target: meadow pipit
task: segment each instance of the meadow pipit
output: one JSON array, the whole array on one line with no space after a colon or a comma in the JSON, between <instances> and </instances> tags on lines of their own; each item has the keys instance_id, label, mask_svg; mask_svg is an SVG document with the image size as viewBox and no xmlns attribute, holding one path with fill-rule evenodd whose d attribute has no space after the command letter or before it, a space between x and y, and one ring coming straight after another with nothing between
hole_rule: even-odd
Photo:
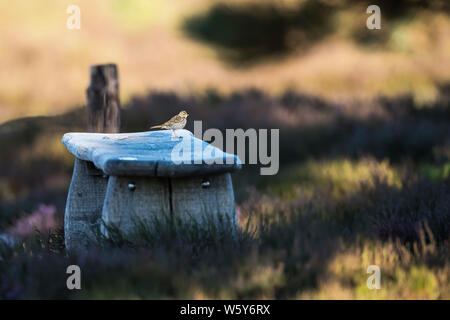
<instances>
[{"instance_id":1,"label":"meadow pipit","mask_svg":"<svg viewBox=\"0 0 450 320\"><path fill-rule=\"evenodd\" d=\"M187 121L188 113L182 110L179 114L173 117L168 121L160 125L152 126L150 129L158 128L172 130L174 134L175 137L178 138L175 131L178 129L183 129L185 126Z\"/></svg>"}]
</instances>

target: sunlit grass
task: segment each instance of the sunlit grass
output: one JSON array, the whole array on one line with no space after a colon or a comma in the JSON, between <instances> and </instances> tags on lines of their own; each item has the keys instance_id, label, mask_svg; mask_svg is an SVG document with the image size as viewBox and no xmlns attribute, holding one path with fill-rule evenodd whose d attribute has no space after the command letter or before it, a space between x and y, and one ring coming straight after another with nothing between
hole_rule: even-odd
<instances>
[{"instance_id":1,"label":"sunlit grass","mask_svg":"<svg viewBox=\"0 0 450 320\"><path fill-rule=\"evenodd\" d=\"M354 30L355 12L349 12L336 20L336 29L341 30L333 37L300 52L295 51L281 59L269 60L248 68L233 68L221 61L218 54L208 46L185 37L180 30L183 20L193 13L202 12L215 3L203 0L189 1L96 1L78 1L82 14L81 30L68 30L65 25L67 17L66 4L55 0L47 1L45 6L20 0L1 5L0 24L2 35L0 58L2 65L0 69L0 104L2 108L0 122L20 116L54 114L85 103L85 90L88 84L88 72L90 64L114 62L118 64L121 81L121 95L123 104L134 94L144 92L149 89L175 91L181 93L201 93L212 87L224 94L250 87L258 88L270 94L279 94L288 87L331 99L352 98L372 98L380 94L395 95L411 91L418 103L427 103L436 97L436 83L449 81L448 36L449 18L442 14L424 13L394 26L392 38L386 48L367 49L356 46L348 39L350 31L345 31L347 25ZM295 0L276 5L287 8L295 5ZM359 14L361 21L366 16Z\"/></svg>"},{"instance_id":2,"label":"sunlit grass","mask_svg":"<svg viewBox=\"0 0 450 320\"><path fill-rule=\"evenodd\" d=\"M373 242L366 242L338 254L329 265L327 276L321 279L319 289L314 291L303 293L298 298L319 299L449 299L450 289L448 282L448 273L449 267L448 263L432 265L427 265L427 261L438 259L440 255L445 254L446 250L437 248L434 243L423 242L420 248L418 246L414 253L407 249L399 242L392 241L387 243ZM372 265L377 265L381 272L381 289L369 289L366 282L371 273L367 274L367 268Z\"/></svg>"},{"instance_id":3,"label":"sunlit grass","mask_svg":"<svg viewBox=\"0 0 450 320\"><path fill-rule=\"evenodd\" d=\"M340 160L316 161L310 160L305 163L284 169L275 179L279 182L277 185L276 181L270 189L277 194L281 194L286 197L295 197L299 189L310 194L314 191L320 190L326 192L330 192L333 197L338 198L359 191L362 185L369 188L374 186L374 180L382 180L395 187L401 187L401 181L400 176L396 169L389 164L388 160L378 161L374 159L367 158L359 160L339 159Z\"/></svg>"},{"instance_id":4,"label":"sunlit grass","mask_svg":"<svg viewBox=\"0 0 450 320\"><path fill-rule=\"evenodd\" d=\"M449 164L448 162L441 165L433 164L424 164L420 167L420 171L425 175L434 180L441 180L446 179L450 177L450 162Z\"/></svg>"},{"instance_id":5,"label":"sunlit grass","mask_svg":"<svg viewBox=\"0 0 450 320\"><path fill-rule=\"evenodd\" d=\"M119 67L124 126L131 131L145 128L150 119L172 112L178 103L185 105L206 122L223 115L218 124L232 127L250 123L296 131L282 136L281 165L279 175L264 178L242 171L234 176L240 234L245 236L240 246L223 242L223 233L195 229L177 238L161 231L158 237L141 236L141 248L110 248L76 257L66 257L62 236L32 235L11 246L0 239L0 298L122 298L267 299L289 298L386 299L449 299L448 180L450 173L445 111L431 113L421 108L437 97L436 85L450 80L449 37L450 20L444 14L426 13L392 26L393 31L386 47L360 47L349 41L351 31L363 24L365 16L356 11L346 11L335 20L336 35L306 50L294 51L285 57L243 68L232 67L223 62L215 50L185 37L180 30L183 20L193 13L207 10L215 1L198 0L188 1L78 1L82 11L82 30L66 30L66 3L54 0L38 4L20 0L0 3L0 62L0 121L26 115L53 114L84 104L90 63L117 62ZM57 118L24 119L1 126L0 233L7 232L10 225L36 211L41 203L55 208L62 219L74 159L59 141L64 131L85 130L81 113ZM77 293L66 290L64 268L70 263L82 264L85 287ZM380 265L382 290L369 290L366 285L368 265ZM364 102L382 95L395 96L411 92L414 100L388 100L385 107ZM125 103L137 93L146 93L150 90L166 90L165 94L143 96L130 106ZM296 0L275 3L281 7L296 7ZM332 104L341 101L362 99L360 104ZM262 89L248 93L239 90L249 87ZM209 101L206 92L216 92ZM265 116L242 118L256 113ZM240 189L250 187L247 195Z\"/></svg>"},{"instance_id":6,"label":"sunlit grass","mask_svg":"<svg viewBox=\"0 0 450 320\"><path fill-rule=\"evenodd\" d=\"M251 218L258 232L249 234L242 219L240 223L241 241L236 241L215 229L199 231L195 228L185 228L176 234L162 225L156 238L147 239L148 234L141 234L139 246L124 244L119 248L107 246L67 258L64 252L61 235L37 233L10 247L0 239L0 274L6 274L5 284L0 291L0 297L51 298L118 299L277 299L281 298L296 299L449 299L448 234L440 234L446 238L444 242L435 240L439 230L430 228L427 222L420 223L417 240L405 242L395 236L382 242L372 231L365 235L363 223L356 216L375 214L366 210L371 206L384 207L381 202L373 202L362 191L358 202L361 207L339 206L332 210L332 203L298 199L292 202L280 202L276 198L267 196L252 200L241 208L241 216ZM405 200L414 206L414 197L422 197L423 207L409 215L423 219L422 215L436 205L431 196L419 190L407 198L382 197L388 206L396 207ZM84 288L78 292L65 291L65 274L56 271L70 264L79 264L83 270ZM367 286L367 267L375 264L381 269L381 290L370 290ZM322 205L330 219L317 215ZM384 185L379 185L379 192L389 192ZM278 212L278 218L273 219L273 212ZM49 286L48 273L53 277ZM377 220L389 219L381 216ZM352 233L345 232L352 227Z\"/></svg>"}]
</instances>

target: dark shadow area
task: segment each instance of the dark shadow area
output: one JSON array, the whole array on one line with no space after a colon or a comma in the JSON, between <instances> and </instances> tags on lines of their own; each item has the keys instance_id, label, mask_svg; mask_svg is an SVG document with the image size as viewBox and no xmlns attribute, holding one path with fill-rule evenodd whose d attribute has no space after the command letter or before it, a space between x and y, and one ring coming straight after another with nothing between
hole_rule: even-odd
<instances>
[{"instance_id":1,"label":"dark shadow area","mask_svg":"<svg viewBox=\"0 0 450 320\"><path fill-rule=\"evenodd\" d=\"M305 201L301 197L290 203L280 202L275 198L253 196L242 205L241 218L250 218L258 226L257 234L242 229L237 243L227 234L223 235L213 232L204 234L196 229L176 234L163 228L159 231L157 240L146 243L144 247L108 247L69 257L64 256L64 250L45 236L30 239L18 255L6 250L2 255L10 262L7 266L0 263L0 298L57 298L61 299L91 297L99 298L99 292L103 292L102 298L116 298L132 293L133 297L160 299L166 297L182 299L191 296L198 290L214 298L252 299L263 296L278 299L293 299L306 290L317 289L330 264L342 249L365 239L380 240L398 239L408 250L422 252L429 243L433 245L432 252L417 257L415 261L424 265L444 267L448 261L448 249L445 245L450 230L449 222L450 189L449 181L436 184L424 181L408 181L402 190L395 189L380 181L375 188L364 190L342 201L335 201L318 197ZM62 271L69 264L75 264L81 267L85 284L82 291L65 290L66 276ZM397 247L391 254L400 254L402 247ZM275 208L271 211L263 210L267 206ZM397 261L397 267L408 262ZM266 280L257 282L261 275ZM32 251L41 253L29 255Z\"/></svg>"},{"instance_id":2,"label":"dark shadow area","mask_svg":"<svg viewBox=\"0 0 450 320\"><path fill-rule=\"evenodd\" d=\"M230 64L237 66L243 66L260 61L267 58L279 58L293 50L306 51L319 41L326 37L334 34L341 26L333 24L338 13L345 11L354 11L361 14L361 25L353 30L351 36L354 41L362 45L377 44L383 44L389 39L392 24L403 19L407 19L424 10L450 13L450 5L445 1L424 1L404 0L396 1L382 0L375 3L380 7L384 27L380 30L367 30L365 23L367 16L365 9L373 3L369 1L351 1L345 0L339 1L307 0L298 2L297 6L285 7L281 5L261 4L254 4L232 5L224 3L216 4L206 12L189 17L184 23L182 28L186 34L192 38L216 47L218 55Z\"/></svg>"},{"instance_id":3,"label":"dark shadow area","mask_svg":"<svg viewBox=\"0 0 450 320\"><path fill-rule=\"evenodd\" d=\"M439 99L433 105L419 106L415 105L412 96L405 96L394 98L380 98L370 103L360 103L356 101L341 104L331 103L316 97L290 91L278 97L273 98L258 90L253 89L234 93L228 96L222 96L213 90L200 97L180 97L171 93L151 93L149 96L134 98L123 112L124 122L123 131L143 131L149 129L149 123L159 123L179 112L179 106L189 106L190 120L186 128L193 131L193 120L202 119L203 129L217 128L223 131L227 128L269 128L280 129L280 158L282 164L303 161L309 158L350 157L356 158L366 156L372 156L379 159L387 158L394 163L406 159L414 161L432 161L436 155L433 151L439 146L444 145L450 140L450 129L448 125L450 120L449 91L448 85L442 85Z\"/></svg>"},{"instance_id":4,"label":"dark shadow area","mask_svg":"<svg viewBox=\"0 0 450 320\"><path fill-rule=\"evenodd\" d=\"M441 85L439 98L431 105L416 105L411 97L379 98L371 102L332 103L319 98L290 90L275 98L257 90L240 91L229 95L222 95L211 89L203 95L182 96L169 92L154 92L132 99L122 110L122 132L146 131L152 125L161 123L180 111L181 105L190 115L187 129L193 130L193 120L203 120L203 130L210 128L269 128L280 129L280 175L291 176L291 165L297 165L309 160L358 159L369 157L380 160L386 159L404 169L401 187L391 185L381 178L372 185L363 185L359 190L339 198L333 197L329 189L318 187L310 198L300 193L286 201L265 191L268 186L281 183L276 176L261 177L257 166L247 166L233 177L242 228L240 242L233 243L225 236L206 238L187 236L174 237L161 231L162 241L153 242L146 248L110 248L97 252L87 252L81 256L66 258L61 238L42 235L32 236L18 254L0 247L0 252L8 263L0 265L0 298L64 298L89 297L100 289L116 298L131 292L137 297L156 298L193 298L193 287L215 298L226 297L249 299L257 297L294 298L306 290L317 289L330 264L345 246L356 244L363 239L385 242L396 238L407 249L413 251L432 242L434 252L417 258L422 265L441 266L448 262L448 236L450 232L450 194L449 177L444 175L435 181L423 176L415 169L423 162L438 166L450 162L450 86ZM59 146L64 132L86 130L85 110L79 109L60 116L19 119L0 125L0 230L5 230L43 203L54 205L61 222L74 159L65 151L53 153L49 146L55 143ZM69 264L79 264L84 271L85 293L72 293L65 289L66 274L58 271ZM264 273L268 279L261 282L252 278ZM246 230L246 218L257 230ZM282 194L287 185L278 185ZM48 279L54 273L58 279Z\"/></svg>"},{"instance_id":5,"label":"dark shadow area","mask_svg":"<svg viewBox=\"0 0 450 320\"><path fill-rule=\"evenodd\" d=\"M355 159L370 157L381 160L388 159L392 164L430 162L437 165L442 165L450 161L449 147L450 143L450 111L449 104L450 90L448 85L442 85L440 97L433 105L415 106L411 96L392 98L380 98L370 103L359 103L355 101L344 104L331 103L316 97L289 91L278 97L271 97L260 91L251 89L224 96L211 89L202 96L182 96L168 92L153 92L146 96L133 98L122 110L122 132L148 131L151 125L162 123L180 111L180 106L185 106L190 115L186 129L193 131L193 120L202 120L203 132L209 128L217 128L225 132L226 128L280 129L280 169L296 163L301 163L309 159L335 159L346 158ZM3 184L0 190L1 225L25 211L29 211L38 199L57 203L62 213L69 181L72 171L72 156L59 144L63 134L72 131L86 131L86 113L82 108L60 116L28 118L11 121L0 126L0 176ZM245 165L243 171L235 178L257 185L265 185L272 180L270 176L260 177L258 165ZM245 184L237 183L236 196L239 201L245 199ZM58 144L66 159L47 151L48 146ZM54 179L65 185L64 189L47 187ZM59 194L58 200L52 201L53 194Z\"/></svg>"},{"instance_id":6,"label":"dark shadow area","mask_svg":"<svg viewBox=\"0 0 450 320\"><path fill-rule=\"evenodd\" d=\"M252 4L244 6L232 6L225 4L218 4L210 9L205 15L194 16L186 21L183 28L187 34L194 38L219 47L220 56L235 64L246 63L266 57L281 55L290 50L291 46L288 41L288 34L294 29L299 30L303 42L298 45L305 45L317 41L331 32L331 26L328 17L332 12L332 7L320 1L308 1L294 12L281 10L278 6ZM221 48L230 50L221 53Z\"/></svg>"}]
</instances>

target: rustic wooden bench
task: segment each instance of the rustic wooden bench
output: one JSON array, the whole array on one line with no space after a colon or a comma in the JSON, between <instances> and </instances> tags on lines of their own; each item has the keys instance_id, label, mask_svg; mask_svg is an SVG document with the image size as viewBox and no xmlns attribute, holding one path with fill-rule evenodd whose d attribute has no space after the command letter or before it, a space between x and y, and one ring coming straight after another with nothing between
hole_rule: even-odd
<instances>
[{"instance_id":1,"label":"rustic wooden bench","mask_svg":"<svg viewBox=\"0 0 450 320\"><path fill-rule=\"evenodd\" d=\"M112 226L126 236L136 231L136 218L146 223L150 223L154 217L177 217L183 219L196 219L201 222L206 217L214 218L221 215L229 219L236 226L236 221L233 189L230 173L241 168L241 162L237 156L225 153L211 145L195 137L188 130L177 130L177 135L181 138L174 138L171 131L158 131L134 133L109 134L93 133L66 133L61 141L76 158L73 175L67 199L64 225L65 231L66 247L69 252L95 244L98 237L97 231L108 237L108 229L101 226L107 225Z\"/></svg>"}]
</instances>

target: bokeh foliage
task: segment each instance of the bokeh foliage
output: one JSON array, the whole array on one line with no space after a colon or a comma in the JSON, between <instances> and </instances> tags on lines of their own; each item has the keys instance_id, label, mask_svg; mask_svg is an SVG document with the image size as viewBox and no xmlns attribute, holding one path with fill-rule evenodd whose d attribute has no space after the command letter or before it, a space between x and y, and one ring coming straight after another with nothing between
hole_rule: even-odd
<instances>
[{"instance_id":1,"label":"bokeh foliage","mask_svg":"<svg viewBox=\"0 0 450 320\"><path fill-rule=\"evenodd\" d=\"M208 11L187 18L183 26L186 33L193 38L207 43L216 46L220 56L227 61L241 66L268 57L285 54L293 50L307 51L319 41L338 33L341 26L335 23L342 13L352 12L361 25L355 25L349 29L349 36L357 43L361 45L376 44L386 44L390 37L394 25L402 21L411 19L421 11L434 11L448 14L450 10L448 3L444 1L418 1L412 0L390 1L376 1L381 10L383 25L382 30L373 31L365 28L365 9L373 3L369 1L352 1L304 0L288 6L271 2L253 3L219 3L213 6Z\"/></svg>"},{"instance_id":2,"label":"bokeh foliage","mask_svg":"<svg viewBox=\"0 0 450 320\"><path fill-rule=\"evenodd\" d=\"M450 295L449 279L450 137L449 10L448 1L381 0L382 30L365 29L367 1L325 0L157 1L100 1L78 0L82 10L82 30L70 31L65 28L65 3L55 0L42 3L20 0L0 3L0 84L0 299L33 298L251 298L448 299ZM191 114L188 129L192 130L192 120L203 120L203 128L280 128L280 171L277 176L261 177L257 166L248 166L233 176L240 230L238 241L230 240L230 235L214 229L186 228L180 233L164 228L154 237L142 231L140 246L131 246L118 235L115 245L73 256L66 256L62 226L64 209L74 158L62 147L61 138L66 131L86 131L84 103L90 63L115 62L119 65L122 106L122 132L145 131L152 124L161 123L184 108ZM70 263L82 266L82 292L66 290L66 268ZM368 291L366 268L375 263L382 269L382 291ZM50 216L36 231L24 236L33 226L23 224L38 221Z\"/></svg>"},{"instance_id":3,"label":"bokeh foliage","mask_svg":"<svg viewBox=\"0 0 450 320\"><path fill-rule=\"evenodd\" d=\"M5 298L334 298L404 298L445 299L449 297L448 277L449 207L450 191L448 171L450 137L447 92L442 88L441 97L434 105L415 106L411 97L381 98L364 107L360 103L338 104L289 90L278 97L271 97L257 90L241 91L228 96L212 91L200 96L181 96L167 92L154 93L134 98L123 110L123 131L141 131L173 114L182 105L187 105L192 118L204 120L204 127L281 128L280 147L281 169L276 177L260 177L258 167L248 166L233 176L240 229L239 241L230 240L230 235L213 229L186 228L182 234L161 228L156 239L145 232L139 236L144 240L138 247L129 247L125 241L118 248L106 246L100 252L92 251L66 258L60 224L52 231L44 230L23 239L11 248L2 242L0 252L0 297ZM1 159L0 230L6 231L35 208L37 203L55 204L61 222L73 159L59 142L63 132L84 130L85 122L83 109L60 116L16 120L0 126ZM78 293L65 290L65 266L76 263L83 269L83 290ZM382 291L370 291L365 287L366 269L369 264L379 264L383 273Z\"/></svg>"}]
</instances>

